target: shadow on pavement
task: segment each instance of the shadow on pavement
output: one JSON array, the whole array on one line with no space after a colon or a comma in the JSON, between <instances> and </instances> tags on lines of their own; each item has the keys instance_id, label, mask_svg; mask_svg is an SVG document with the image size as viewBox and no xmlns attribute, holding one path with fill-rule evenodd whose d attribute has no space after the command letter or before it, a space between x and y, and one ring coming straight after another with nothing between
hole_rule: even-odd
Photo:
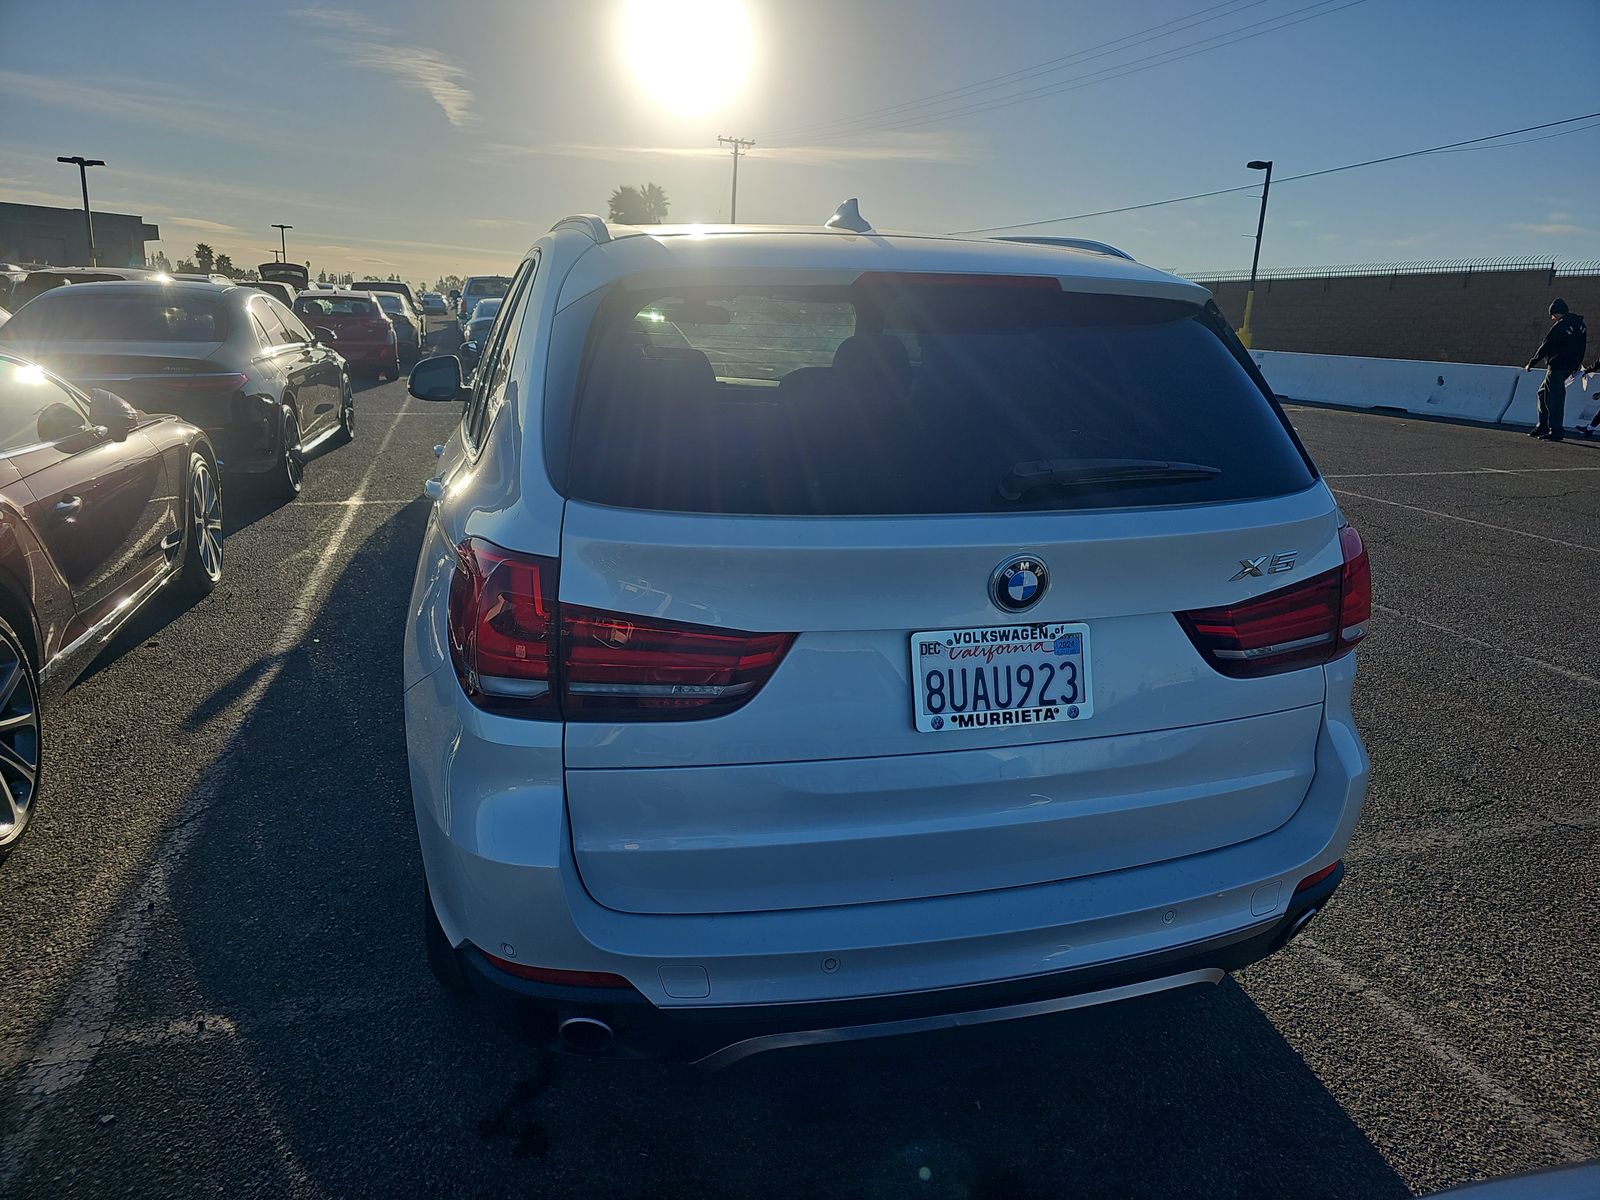
<instances>
[{"instance_id":1,"label":"shadow on pavement","mask_svg":"<svg viewBox=\"0 0 1600 1200\"><path fill-rule=\"evenodd\" d=\"M61 1135L94 1147L69 1163L35 1163L41 1179L74 1194L171 1194L200 1179L215 1194L302 1192L334 1195L511 1194L665 1198L906 1196L940 1198L1285 1196L1374 1198L1409 1194L1359 1129L1245 994L1232 983L1026 1023L758 1056L712 1077L673 1065L548 1058L511 1041L473 1005L437 990L424 964L418 915L421 875L409 795L401 707L399 636L427 506L414 503L376 530L353 556L307 636L289 655L223 764L215 804L169 888L173 920L137 970L121 1020L164 1029L182 1013L219 1014L227 1035L116 1046L97 1061L98 1086L77 1092L117 1095L117 1120L102 1123L93 1099L75 1099Z\"/></svg>"}]
</instances>

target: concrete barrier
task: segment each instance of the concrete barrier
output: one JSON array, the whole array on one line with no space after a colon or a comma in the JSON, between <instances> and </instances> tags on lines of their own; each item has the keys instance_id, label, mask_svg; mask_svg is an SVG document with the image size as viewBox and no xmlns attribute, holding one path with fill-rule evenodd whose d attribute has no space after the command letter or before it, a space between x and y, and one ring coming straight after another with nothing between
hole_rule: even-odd
<instances>
[{"instance_id":1,"label":"concrete barrier","mask_svg":"<svg viewBox=\"0 0 1600 1200\"><path fill-rule=\"evenodd\" d=\"M1600 372L1580 373L1568 379L1564 417L1566 428L1588 423L1600 408ZM1520 377L1511 403L1501 419L1503 424L1532 427L1537 422L1537 391L1544 378L1543 370L1519 372Z\"/></svg>"},{"instance_id":2,"label":"concrete barrier","mask_svg":"<svg viewBox=\"0 0 1600 1200\"><path fill-rule=\"evenodd\" d=\"M1415 414L1493 423L1501 422L1519 389L1520 370L1512 367L1351 357L1254 350L1252 355L1275 393L1286 399L1356 408L1397 410Z\"/></svg>"}]
</instances>

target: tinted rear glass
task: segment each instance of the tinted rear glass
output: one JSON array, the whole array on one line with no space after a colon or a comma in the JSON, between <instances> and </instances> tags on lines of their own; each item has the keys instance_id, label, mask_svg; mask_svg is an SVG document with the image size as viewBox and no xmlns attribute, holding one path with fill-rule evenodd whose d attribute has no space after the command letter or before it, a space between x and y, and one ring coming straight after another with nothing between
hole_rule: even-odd
<instances>
[{"instance_id":1,"label":"tinted rear glass","mask_svg":"<svg viewBox=\"0 0 1600 1200\"><path fill-rule=\"evenodd\" d=\"M345 316L365 318L375 318L379 315L374 301L358 298L332 297L319 297L314 299L303 297L295 302L294 311L303 318L335 316Z\"/></svg>"},{"instance_id":2,"label":"tinted rear glass","mask_svg":"<svg viewBox=\"0 0 1600 1200\"><path fill-rule=\"evenodd\" d=\"M1077 509L1223 502L1286 494L1309 486L1314 477L1270 403L1194 307L1176 301L1063 293L1053 288L867 277L853 287L616 292L607 298L589 334L574 427L569 488L578 499L643 509L754 514L915 514ZM1210 476L1084 482L1084 468L1115 461L1198 464L1216 470ZM1014 495L1014 468L1044 462L1064 465L1080 477Z\"/></svg>"},{"instance_id":3,"label":"tinted rear glass","mask_svg":"<svg viewBox=\"0 0 1600 1200\"><path fill-rule=\"evenodd\" d=\"M465 285L462 295L476 297L502 297L506 294L510 280L505 278L470 279Z\"/></svg>"},{"instance_id":4,"label":"tinted rear glass","mask_svg":"<svg viewBox=\"0 0 1600 1200\"><path fill-rule=\"evenodd\" d=\"M154 284L146 291L109 294L76 285L48 292L18 312L4 328L8 339L61 342L97 340L128 341L212 342L225 340L229 328L226 308L216 297L197 292L173 291Z\"/></svg>"}]
</instances>

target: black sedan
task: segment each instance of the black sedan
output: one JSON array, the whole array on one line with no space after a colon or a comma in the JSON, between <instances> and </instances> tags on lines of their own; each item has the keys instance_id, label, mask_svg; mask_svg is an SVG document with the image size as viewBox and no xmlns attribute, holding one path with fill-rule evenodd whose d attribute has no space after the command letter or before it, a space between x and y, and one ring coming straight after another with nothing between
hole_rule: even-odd
<instances>
[{"instance_id":1,"label":"black sedan","mask_svg":"<svg viewBox=\"0 0 1600 1200\"><path fill-rule=\"evenodd\" d=\"M225 474L261 474L284 499L299 493L306 454L322 441L353 437L353 393L343 358L333 348L337 338L328 330L313 331L276 299L250 288L203 283L145 281L85 284L55 289L37 297L0 329L0 347L27 356L84 389L106 388L146 411L177 414L204 429L215 445Z\"/></svg>"}]
</instances>

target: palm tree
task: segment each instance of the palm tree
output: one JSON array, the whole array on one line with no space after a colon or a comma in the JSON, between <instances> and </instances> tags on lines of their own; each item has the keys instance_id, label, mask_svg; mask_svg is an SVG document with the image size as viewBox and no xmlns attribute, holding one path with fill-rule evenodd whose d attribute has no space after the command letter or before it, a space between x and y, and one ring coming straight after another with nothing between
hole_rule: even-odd
<instances>
[{"instance_id":1,"label":"palm tree","mask_svg":"<svg viewBox=\"0 0 1600 1200\"><path fill-rule=\"evenodd\" d=\"M609 199L609 218L614 221L626 224L635 224L646 223L648 219L645 209L643 198L638 190L630 185L622 185L613 192Z\"/></svg>"},{"instance_id":2,"label":"palm tree","mask_svg":"<svg viewBox=\"0 0 1600 1200\"><path fill-rule=\"evenodd\" d=\"M213 270L215 259L215 252L208 244L200 243L195 246L194 258L200 272L209 274Z\"/></svg>"},{"instance_id":3,"label":"palm tree","mask_svg":"<svg viewBox=\"0 0 1600 1200\"><path fill-rule=\"evenodd\" d=\"M661 224L668 214L669 201L663 189L655 183L646 183L639 190L646 219L650 223Z\"/></svg>"}]
</instances>

